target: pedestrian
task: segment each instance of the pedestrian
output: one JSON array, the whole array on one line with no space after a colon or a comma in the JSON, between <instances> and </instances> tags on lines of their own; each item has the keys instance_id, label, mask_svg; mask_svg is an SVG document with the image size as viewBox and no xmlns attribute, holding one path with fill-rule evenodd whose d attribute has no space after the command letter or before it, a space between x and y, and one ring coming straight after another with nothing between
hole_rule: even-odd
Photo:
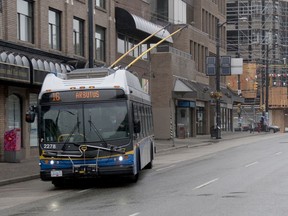
<instances>
[{"instance_id":1,"label":"pedestrian","mask_svg":"<svg viewBox=\"0 0 288 216\"><path fill-rule=\"evenodd\" d=\"M261 127L261 123L259 121L258 126L257 130L259 134L260 133Z\"/></svg>"}]
</instances>

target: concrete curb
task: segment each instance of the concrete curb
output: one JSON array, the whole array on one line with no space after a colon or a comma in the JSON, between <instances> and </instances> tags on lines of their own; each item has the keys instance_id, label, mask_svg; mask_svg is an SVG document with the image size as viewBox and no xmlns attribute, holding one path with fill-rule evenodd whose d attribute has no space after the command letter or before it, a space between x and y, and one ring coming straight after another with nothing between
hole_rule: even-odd
<instances>
[{"instance_id":1,"label":"concrete curb","mask_svg":"<svg viewBox=\"0 0 288 216\"><path fill-rule=\"evenodd\" d=\"M10 184L22 182L31 180L35 179L40 178L40 175L38 174L34 174L36 175L26 176L13 178L5 180L1 180L0 182L0 186L2 186Z\"/></svg>"}]
</instances>

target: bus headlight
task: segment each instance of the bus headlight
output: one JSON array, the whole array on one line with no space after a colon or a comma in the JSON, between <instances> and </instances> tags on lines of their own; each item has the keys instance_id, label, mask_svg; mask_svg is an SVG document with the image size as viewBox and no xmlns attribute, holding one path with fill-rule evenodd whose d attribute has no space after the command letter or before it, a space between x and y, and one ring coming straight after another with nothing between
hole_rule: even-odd
<instances>
[{"instance_id":1,"label":"bus headlight","mask_svg":"<svg viewBox=\"0 0 288 216\"><path fill-rule=\"evenodd\" d=\"M120 156L119 156L118 160L120 161L124 161L122 160L124 159L122 155Z\"/></svg>"},{"instance_id":2,"label":"bus headlight","mask_svg":"<svg viewBox=\"0 0 288 216\"><path fill-rule=\"evenodd\" d=\"M55 163L54 159L53 161L52 159L50 162L50 165L54 165Z\"/></svg>"}]
</instances>

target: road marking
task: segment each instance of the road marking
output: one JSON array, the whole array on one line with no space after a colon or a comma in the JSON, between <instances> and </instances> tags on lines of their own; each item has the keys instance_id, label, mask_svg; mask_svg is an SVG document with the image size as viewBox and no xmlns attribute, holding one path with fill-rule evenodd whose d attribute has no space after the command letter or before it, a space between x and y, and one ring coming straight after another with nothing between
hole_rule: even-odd
<instances>
[{"instance_id":1,"label":"road marking","mask_svg":"<svg viewBox=\"0 0 288 216\"><path fill-rule=\"evenodd\" d=\"M92 189L84 189L86 190L82 190L75 193L83 193L88 191Z\"/></svg>"},{"instance_id":2,"label":"road marking","mask_svg":"<svg viewBox=\"0 0 288 216\"><path fill-rule=\"evenodd\" d=\"M251 166L255 165L259 163L260 162L256 161L255 162L248 164L245 166L247 168Z\"/></svg>"},{"instance_id":3,"label":"road marking","mask_svg":"<svg viewBox=\"0 0 288 216\"><path fill-rule=\"evenodd\" d=\"M212 180L198 186L193 189L194 190L202 188L212 183L217 181L218 180L220 179L218 178L216 178Z\"/></svg>"},{"instance_id":4,"label":"road marking","mask_svg":"<svg viewBox=\"0 0 288 216\"><path fill-rule=\"evenodd\" d=\"M175 167L175 165L172 165L167 167L161 168L156 170L156 172L164 170Z\"/></svg>"},{"instance_id":5,"label":"road marking","mask_svg":"<svg viewBox=\"0 0 288 216\"><path fill-rule=\"evenodd\" d=\"M282 152L279 152L275 153L275 155L279 155L283 153Z\"/></svg>"},{"instance_id":6,"label":"road marking","mask_svg":"<svg viewBox=\"0 0 288 216\"><path fill-rule=\"evenodd\" d=\"M136 216L140 214L140 212L137 212L135 213L128 216Z\"/></svg>"}]
</instances>

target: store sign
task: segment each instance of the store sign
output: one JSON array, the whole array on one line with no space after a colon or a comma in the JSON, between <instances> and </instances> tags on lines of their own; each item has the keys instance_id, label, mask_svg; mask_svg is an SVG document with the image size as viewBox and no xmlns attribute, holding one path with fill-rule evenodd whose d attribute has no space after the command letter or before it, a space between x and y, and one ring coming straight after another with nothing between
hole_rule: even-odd
<instances>
[{"instance_id":1,"label":"store sign","mask_svg":"<svg viewBox=\"0 0 288 216\"><path fill-rule=\"evenodd\" d=\"M196 103L193 101L189 101L179 100L177 104L178 107L193 107L191 108L196 107Z\"/></svg>"}]
</instances>

